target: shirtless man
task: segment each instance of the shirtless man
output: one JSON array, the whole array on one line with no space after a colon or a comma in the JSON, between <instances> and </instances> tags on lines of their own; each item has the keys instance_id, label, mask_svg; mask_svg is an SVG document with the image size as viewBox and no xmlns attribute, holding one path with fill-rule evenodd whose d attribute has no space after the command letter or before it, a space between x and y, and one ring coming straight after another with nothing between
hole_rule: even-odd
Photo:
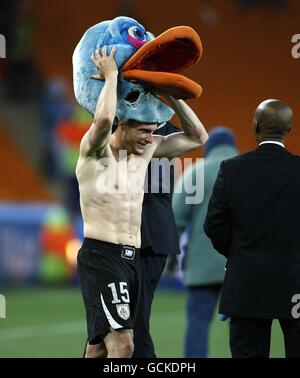
<instances>
[{"instance_id":1,"label":"shirtless man","mask_svg":"<svg viewBox=\"0 0 300 378\"><path fill-rule=\"evenodd\" d=\"M112 134L112 128L115 118L117 102L117 87L118 69L114 59L115 47L107 55L107 46L93 54L92 59L99 72L98 78L104 79L105 83L98 100L92 125L81 141L79 158L76 169L76 174L79 185L81 209L84 223L84 242L78 254L78 269L86 312L88 332L88 341L85 357L131 357L133 352L133 323L138 301L138 273L139 249L141 241L140 231L144 181L147 168L152 157L175 157L200 146L205 143L208 137L204 127L192 110L183 101L164 95L179 118L183 132L172 134L165 137L152 134L157 128L157 124L139 123L133 120L126 123L119 121L116 131Z\"/></svg>"}]
</instances>

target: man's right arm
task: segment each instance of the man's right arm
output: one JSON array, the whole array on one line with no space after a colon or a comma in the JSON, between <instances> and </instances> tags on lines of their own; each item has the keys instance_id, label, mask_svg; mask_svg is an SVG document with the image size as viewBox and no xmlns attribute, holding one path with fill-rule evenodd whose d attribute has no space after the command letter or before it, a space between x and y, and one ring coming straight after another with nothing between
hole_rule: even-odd
<instances>
[{"instance_id":1,"label":"man's right arm","mask_svg":"<svg viewBox=\"0 0 300 378\"><path fill-rule=\"evenodd\" d=\"M92 125L81 141L80 150L80 156L86 156L91 155L96 151L103 151L109 141L111 134L111 130L116 113L117 99L117 89L118 69L114 59L115 48L111 49L111 54L107 55L107 48L103 47L102 54L97 49L96 53L92 55L92 59L99 72L97 79L104 79L105 82L97 102L97 104L94 116L94 121Z\"/></svg>"}]
</instances>

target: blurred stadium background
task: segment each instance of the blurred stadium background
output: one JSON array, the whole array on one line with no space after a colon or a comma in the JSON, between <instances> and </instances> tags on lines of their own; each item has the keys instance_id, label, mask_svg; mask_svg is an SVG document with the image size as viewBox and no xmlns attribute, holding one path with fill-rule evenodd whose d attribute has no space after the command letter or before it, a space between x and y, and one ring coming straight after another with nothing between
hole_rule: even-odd
<instances>
[{"instance_id":1,"label":"blurred stadium background","mask_svg":"<svg viewBox=\"0 0 300 378\"><path fill-rule=\"evenodd\" d=\"M300 33L299 21L300 3L296 0L214 0L158 1L116 0L106 1L87 0L83 2L48 0L0 0L0 34L6 38L6 58L0 57L0 291L6 298L6 319L0 319L0 357L77 357L81 355L85 337L84 309L78 287L76 268L76 254L82 238L82 223L79 210L77 185L74 173L80 139L91 122L90 116L77 106L72 91L72 54L75 46L86 29L95 23L121 15L126 15L136 18L149 30L157 35L172 26L188 25L196 29L203 41L204 54L199 64L187 73L204 87L202 98L189 102L209 130L217 125L227 125L236 132L239 149L243 152L255 146L251 128L252 114L258 103L267 98L278 98L288 103L295 111L293 134L287 139L287 148L300 155L300 121L300 60L292 57L292 36ZM185 322L185 296L179 277L174 281L163 276L153 307L152 330L159 357L181 357ZM210 357L229 357L227 324L218 320L217 315L211 329ZM272 340L272 357L283 357L282 336L275 322ZM199 150L187 156L201 157L203 151Z\"/></svg>"}]
</instances>

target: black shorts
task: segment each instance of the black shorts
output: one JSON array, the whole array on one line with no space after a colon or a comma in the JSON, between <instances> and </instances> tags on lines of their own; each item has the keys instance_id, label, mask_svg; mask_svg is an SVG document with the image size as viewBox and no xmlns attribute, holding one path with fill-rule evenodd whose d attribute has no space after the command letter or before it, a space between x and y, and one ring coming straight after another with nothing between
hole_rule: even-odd
<instances>
[{"instance_id":1,"label":"black shorts","mask_svg":"<svg viewBox=\"0 0 300 378\"><path fill-rule=\"evenodd\" d=\"M85 238L77 257L78 265L78 270L82 293L86 311L88 338L90 344L96 344L102 342L104 337L110 332L110 327L116 330L127 329L132 329L137 310L139 295L139 249L129 246L124 246L92 239Z\"/></svg>"}]
</instances>

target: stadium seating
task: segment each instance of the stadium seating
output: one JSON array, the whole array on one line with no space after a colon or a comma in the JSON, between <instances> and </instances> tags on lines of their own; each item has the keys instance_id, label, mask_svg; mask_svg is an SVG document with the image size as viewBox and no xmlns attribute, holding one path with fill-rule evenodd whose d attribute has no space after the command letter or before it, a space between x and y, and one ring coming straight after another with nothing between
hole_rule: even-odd
<instances>
[{"instance_id":1,"label":"stadium seating","mask_svg":"<svg viewBox=\"0 0 300 378\"><path fill-rule=\"evenodd\" d=\"M14 144L4 126L4 122L0 120L0 175L1 179L0 188L0 201L3 202L9 201L22 202L30 201L43 202L50 202L54 200L48 191L42 179L39 175L25 160L22 154Z\"/></svg>"}]
</instances>

